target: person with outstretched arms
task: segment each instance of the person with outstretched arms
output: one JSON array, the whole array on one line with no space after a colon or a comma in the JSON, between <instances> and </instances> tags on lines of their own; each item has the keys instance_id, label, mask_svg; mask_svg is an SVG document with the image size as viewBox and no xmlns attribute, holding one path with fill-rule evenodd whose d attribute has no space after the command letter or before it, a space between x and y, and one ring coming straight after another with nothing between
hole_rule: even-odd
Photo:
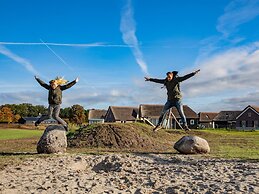
<instances>
[{"instance_id":1,"label":"person with outstretched arms","mask_svg":"<svg viewBox=\"0 0 259 194\"><path fill-rule=\"evenodd\" d=\"M183 109L183 105L181 100L182 96L180 88L180 82L184 81L188 79L197 74L200 70L195 71L182 77L178 76L178 71L167 72L166 75L167 77L164 79L157 79L153 78L145 77L145 81L149 81L157 83L162 84L166 87L167 91L167 97L168 95L167 101L164 106L159 118L158 123L154 129L152 130L156 132L159 128L163 119L164 114L171 108L175 106L179 113L181 117L183 125L183 127L186 131L190 130L187 124L186 118Z\"/></svg>"}]
</instances>

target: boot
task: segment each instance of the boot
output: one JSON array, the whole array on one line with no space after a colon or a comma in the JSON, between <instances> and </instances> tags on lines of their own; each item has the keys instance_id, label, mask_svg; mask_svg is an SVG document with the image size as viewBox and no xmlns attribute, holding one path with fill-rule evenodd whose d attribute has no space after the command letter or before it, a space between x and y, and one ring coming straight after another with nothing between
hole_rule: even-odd
<instances>
[{"instance_id":1,"label":"boot","mask_svg":"<svg viewBox=\"0 0 259 194\"><path fill-rule=\"evenodd\" d=\"M34 124L36 128L40 123L38 120L37 120Z\"/></svg>"},{"instance_id":2,"label":"boot","mask_svg":"<svg viewBox=\"0 0 259 194\"><path fill-rule=\"evenodd\" d=\"M65 125L63 126L66 132L70 131L69 130L67 125Z\"/></svg>"}]
</instances>

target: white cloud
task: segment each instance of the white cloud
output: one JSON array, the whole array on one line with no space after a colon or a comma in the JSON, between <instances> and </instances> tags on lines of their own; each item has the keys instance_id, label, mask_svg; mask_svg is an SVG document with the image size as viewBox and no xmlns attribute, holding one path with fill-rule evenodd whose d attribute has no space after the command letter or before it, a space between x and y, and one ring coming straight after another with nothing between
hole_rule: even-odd
<instances>
[{"instance_id":1,"label":"white cloud","mask_svg":"<svg viewBox=\"0 0 259 194\"><path fill-rule=\"evenodd\" d=\"M135 33L136 33L136 27L135 22L133 16L133 9L131 4L131 0L127 0L127 4L125 6L122 11L120 27L123 37L123 41L128 45L131 47L133 54L138 64L143 72L144 73L147 75L148 74L148 70L147 65L145 61L142 53L139 46L138 40Z\"/></svg>"},{"instance_id":2,"label":"white cloud","mask_svg":"<svg viewBox=\"0 0 259 194\"><path fill-rule=\"evenodd\" d=\"M217 30L220 34L205 38L200 42L201 46L199 53L199 55L196 60L196 63L199 63L200 61L214 53L230 48L247 39L243 34L241 38L237 33L241 25L249 22L256 18L259 14L259 0L232 0L225 8L224 13L218 19L216 27Z\"/></svg>"},{"instance_id":3,"label":"white cloud","mask_svg":"<svg viewBox=\"0 0 259 194\"><path fill-rule=\"evenodd\" d=\"M224 52L216 54L212 56L201 61L197 68L201 68L201 71L193 80L186 83L186 93L190 96L198 96L205 93L208 95L216 94L222 92L230 93L238 90L241 91L249 91L254 88L256 88L259 81L259 51L258 42L250 45L230 49Z\"/></svg>"},{"instance_id":4,"label":"white cloud","mask_svg":"<svg viewBox=\"0 0 259 194\"><path fill-rule=\"evenodd\" d=\"M257 0L232 0L227 6L223 15L218 19L217 30L222 33L224 37L228 37L230 34L235 32L238 30L238 26L247 22L253 19L259 15L259 1Z\"/></svg>"},{"instance_id":5,"label":"white cloud","mask_svg":"<svg viewBox=\"0 0 259 194\"><path fill-rule=\"evenodd\" d=\"M195 102L201 111L207 110L210 111L216 111L230 109L234 110L239 109L243 109L239 106L246 106L251 102L253 102L252 97L250 94L256 91L259 80L259 42L256 42L244 45L244 41L247 37L241 37L237 33L242 25L255 19L259 14L259 0L232 0L225 8L224 13L218 19L216 28L220 34L209 37L201 41L202 47L196 60L196 68L200 68L202 72L184 84L183 90L188 102ZM238 42L240 45L243 40L243 46L236 46ZM242 103L242 99L245 99L246 103Z\"/></svg>"},{"instance_id":6,"label":"white cloud","mask_svg":"<svg viewBox=\"0 0 259 194\"><path fill-rule=\"evenodd\" d=\"M5 104L12 104L29 103L34 104L47 105L47 98L46 93L40 92L31 91L27 90L28 91L16 92L1 92L0 95L0 105Z\"/></svg>"},{"instance_id":7,"label":"white cloud","mask_svg":"<svg viewBox=\"0 0 259 194\"><path fill-rule=\"evenodd\" d=\"M39 75L38 71L34 68L34 67L28 60L21 57L12 52L3 46L0 45L0 53L11 59L16 62L22 65L26 70L34 75Z\"/></svg>"}]
</instances>

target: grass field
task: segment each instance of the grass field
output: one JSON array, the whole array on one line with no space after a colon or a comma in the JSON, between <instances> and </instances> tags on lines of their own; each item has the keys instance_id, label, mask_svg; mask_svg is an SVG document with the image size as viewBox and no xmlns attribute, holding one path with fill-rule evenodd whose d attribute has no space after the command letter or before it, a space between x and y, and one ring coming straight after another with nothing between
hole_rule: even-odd
<instances>
[{"instance_id":1,"label":"grass field","mask_svg":"<svg viewBox=\"0 0 259 194\"><path fill-rule=\"evenodd\" d=\"M0 129L0 140L5 140L18 139L31 138L36 137L40 137L42 135L43 131L39 130L30 130L14 129Z\"/></svg>"},{"instance_id":2,"label":"grass field","mask_svg":"<svg viewBox=\"0 0 259 194\"><path fill-rule=\"evenodd\" d=\"M232 131L222 130L209 129L200 131L198 132L201 132L203 137L207 140L210 146L211 150L211 155L214 157L232 158L253 159L259 159L259 131Z\"/></svg>"},{"instance_id":3,"label":"grass field","mask_svg":"<svg viewBox=\"0 0 259 194\"><path fill-rule=\"evenodd\" d=\"M211 153L205 157L234 158L238 158L248 160L259 160L259 131L248 132L242 131L231 131L223 130L208 129L204 130L194 130L187 134L183 131L177 130L171 130L167 131L161 130L154 134L151 130L148 134L156 137L158 141L163 142L167 141L171 145L185 135L196 135L203 138L207 140L211 149ZM34 130L12 129L0 129L0 169L7 164L14 163L28 157L48 157L53 155L36 155L36 146L39 139L43 132L42 130ZM109 151L116 152L121 152L121 150L116 150L93 148L68 148L68 153L96 153L96 154ZM177 153L170 145L169 150L168 148L162 153L175 154ZM132 151L138 152L138 150L134 150Z\"/></svg>"}]
</instances>

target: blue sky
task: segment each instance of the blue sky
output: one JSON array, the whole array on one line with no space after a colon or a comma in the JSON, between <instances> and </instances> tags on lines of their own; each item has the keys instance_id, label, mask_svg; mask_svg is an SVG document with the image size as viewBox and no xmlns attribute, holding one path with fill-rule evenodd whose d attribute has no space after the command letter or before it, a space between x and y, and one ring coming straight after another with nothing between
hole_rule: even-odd
<instances>
[{"instance_id":1,"label":"blue sky","mask_svg":"<svg viewBox=\"0 0 259 194\"><path fill-rule=\"evenodd\" d=\"M144 76L164 78L167 71L178 70L181 76L200 68L201 72L194 77L180 84L184 95L183 102L197 111L240 110L250 104L259 106L259 91L258 87L259 79L259 0L219 0L215 1L201 0L112 0L82 0L72 1L68 0L38 1L0 0L0 104L13 103L27 103L47 105L47 91L38 85L34 78L35 74L47 82L57 76L64 76L68 81L80 77L78 84L63 94L63 107L80 104L87 108L106 108L110 105L135 106L142 104L164 104L166 100L166 91L157 84L144 81Z\"/></svg>"}]
</instances>

